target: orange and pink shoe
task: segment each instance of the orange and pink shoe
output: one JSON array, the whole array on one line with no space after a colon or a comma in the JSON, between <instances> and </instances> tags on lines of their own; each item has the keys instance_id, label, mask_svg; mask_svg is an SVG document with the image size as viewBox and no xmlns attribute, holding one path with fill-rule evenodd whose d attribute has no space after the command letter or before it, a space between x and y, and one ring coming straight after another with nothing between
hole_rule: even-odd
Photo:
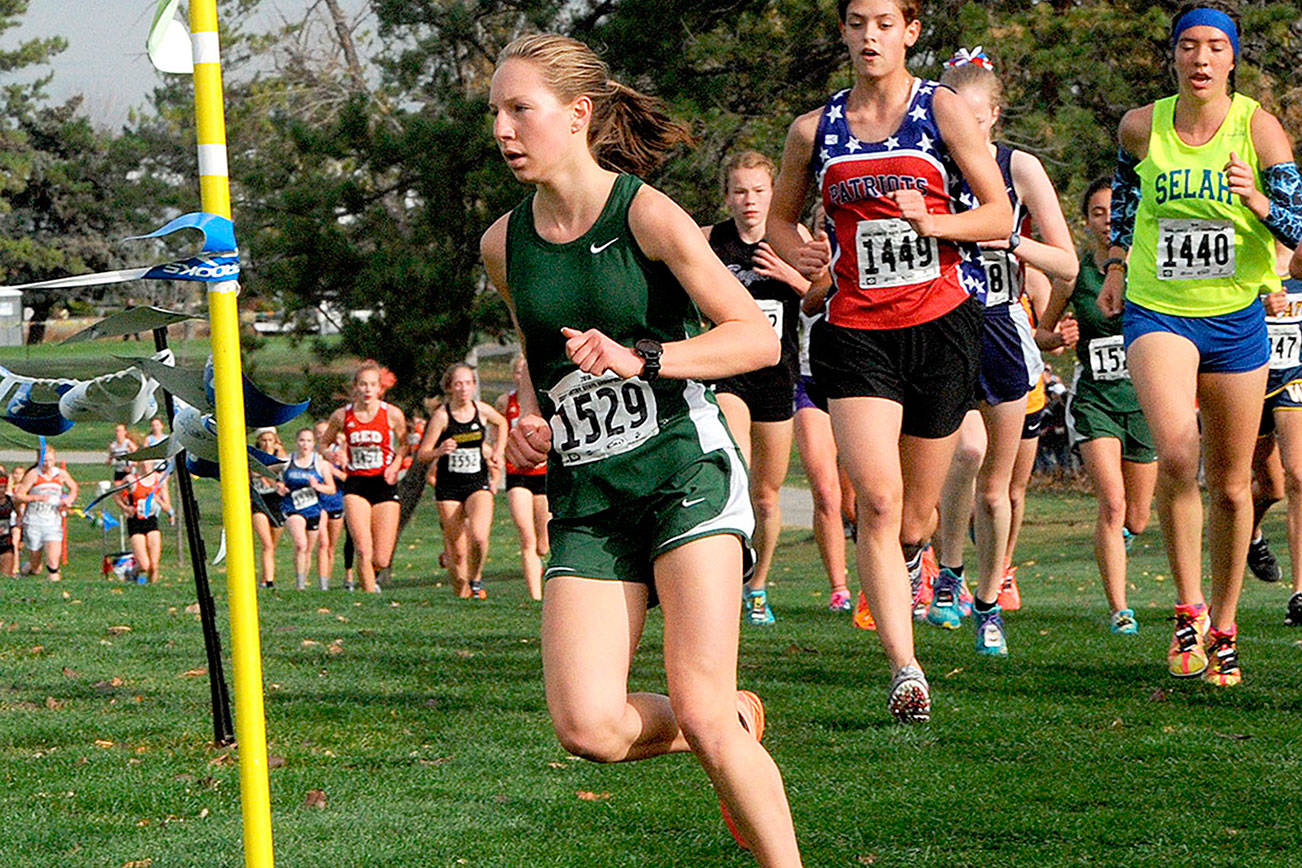
<instances>
[{"instance_id":1,"label":"orange and pink shoe","mask_svg":"<svg viewBox=\"0 0 1302 868\"><path fill-rule=\"evenodd\" d=\"M862 589L858 594L857 600L852 617L852 621L855 627L862 630L868 630L875 631L877 627Z\"/></svg>"},{"instance_id":2,"label":"orange and pink shoe","mask_svg":"<svg viewBox=\"0 0 1302 868\"><path fill-rule=\"evenodd\" d=\"M1195 677L1202 674L1208 667L1208 657L1206 647L1206 639L1210 626L1210 621L1205 604L1177 604L1175 608L1173 637L1167 653L1169 673L1176 677Z\"/></svg>"},{"instance_id":3,"label":"orange and pink shoe","mask_svg":"<svg viewBox=\"0 0 1302 868\"><path fill-rule=\"evenodd\" d=\"M1003 611L1015 611L1021 608L1022 602L1019 589L1016 580L1016 566L1007 565L996 601Z\"/></svg>"},{"instance_id":4,"label":"orange and pink shoe","mask_svg":"<svg viewBox=\"0 0 1302 868\"><path fill-rule=\"evenodd\" d=\"M737 704L738 716L742 726L758 742L762 742L765 729L765 713L763 703L756 694L748 690L737 690ZM726 826L739 847L748 851L751 847L735 823L725 802L720 798L719 803L721 813Z\"/></svg>"},{"instance_id":5,"label":"orange and pink shoe","mask_svg":"<svg viewBox=\"0 0 1302 868\"><path fill-rule=\"evenodd\" d=\"M1238 661L1236 644L1237 628L1225 633L1212 627L1207 636L1207 663L1201 678L1207 683L1220 687L1236 686L1242 682L1242 674Z\"/></svg>"}]
</instances>

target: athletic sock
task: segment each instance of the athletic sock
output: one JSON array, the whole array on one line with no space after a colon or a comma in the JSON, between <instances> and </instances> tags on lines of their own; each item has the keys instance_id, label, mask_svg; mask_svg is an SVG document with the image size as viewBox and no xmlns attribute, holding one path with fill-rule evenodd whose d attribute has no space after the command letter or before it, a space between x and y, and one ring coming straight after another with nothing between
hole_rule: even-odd
<instances>
[{"instance_id":1,"label":"athletic sock","mask_svg":"<svg viewBox=\"0 0 1302 868\"><path fill-rule=\"evenodd\" d=\"M296 574L296 588L299 590L306 590L306 574Z\"/></svg>"},{"instance_id":2,"label":"athletic sock","mask_svg":"<svg viewBox=\"0 0 1302 868\"><path fill-rule=\"evenodd\" d=\"M988 612L996 608L997 602L988 602L982 601L978 596L974 600L973 607L975 611L983 613Z\"/></svg>"},{"instance_id":3,"label":"athletic sock","mask_svg":"<svg viewBox=\"0 0 1302 868\"><path fill-rule=\"evenodd\" d=\"M323 591L329 590L329 578L325 576L319 576L318 581L319 589Z\"/></svg>"},{"instance_id":4,"label":"athletic sock","mask_svg":"<svg viewBox=\"0 0 1302 868\"><path fill-rule=\"evenodd\" d=\"M943 564L939 564L941 570L947 570L957 577L963 578L964 568L961 564L955 567Z\"/></svg>"}]
</instances>

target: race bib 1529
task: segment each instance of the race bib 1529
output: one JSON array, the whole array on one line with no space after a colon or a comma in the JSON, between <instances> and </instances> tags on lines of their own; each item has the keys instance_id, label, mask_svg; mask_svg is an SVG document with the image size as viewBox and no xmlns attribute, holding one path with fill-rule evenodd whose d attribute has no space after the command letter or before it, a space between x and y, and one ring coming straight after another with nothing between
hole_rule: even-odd
<instances>
[{"instance_id":1,"label":"race bib 1529","mask_svg":"<svg viewBox=\"0 0 1302 868\"><path fill-rule=\"evenodd\" d=\"M581 465L630 451L659 432L655 394L649 384L637 378L625 380L613 373L597 376L576 370L567 375L548 391L557 409L550 421L553 434L553 445L565 466Z\"/></svg>"}]
</instances>

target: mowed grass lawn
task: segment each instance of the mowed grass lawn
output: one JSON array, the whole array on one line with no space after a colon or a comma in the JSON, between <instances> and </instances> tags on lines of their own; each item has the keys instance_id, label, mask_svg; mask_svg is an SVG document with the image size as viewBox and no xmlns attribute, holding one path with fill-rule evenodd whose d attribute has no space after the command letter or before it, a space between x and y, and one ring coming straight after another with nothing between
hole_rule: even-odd
<instances>
[{"instance_id":1,"label":"mowed grass lawn","mask_svg":"<svg viewBox=\"0 0 1302 868\"><path fill-rule=\"evenodd\" d=\"M884 707L887 672L877 639L825 611L827 590L809 532L785 533L772 586L777 626L743 631L740 681L765 697L769 717L768 746L783 769L807 865L1297 865L1297 805L1302 794L1302 633L1279 625L1287 592L1249 580L1240 621L1246 684L1230 692L1168 678L1163 669L1172 591L1156 530L1142 536L1131 568L1142 633L1132 638L1110 636L1089 548L1093 503L1084 495L1033 495L1019 574L1027 607L1009 618L1012 655L1006 662L975 658L971 635L919 627L919 654L933 682L934 722L914 729L892 725ZM381 597L293 590L288 539L279 552L279 590L259 593L276 857L280 866L699 866L751 864L724 830L704 775L688 756L602 767L567 756L551 735L542 691L538 645L539 607L527 599L504 506L499 503L486 602L455 600L437 572L438 536L430 496L399 546L394 578ZM205 663L188 569L178 569L169 533L165 582L141 588L99 578L99 531L74 521L72 563L58 585L39 578L0 579L0 838L12 866L236 866L242 864L238 765L230 751L212 748L206 678L186 674ZM660 616L653 613L631 680L634 689L662 689ZM211 553L217 549L215 488L202 483ZM224 576L213 575L225 635ZM325 807L305 805L309 790L324 791Z\"/></svg>"}]
</instances>

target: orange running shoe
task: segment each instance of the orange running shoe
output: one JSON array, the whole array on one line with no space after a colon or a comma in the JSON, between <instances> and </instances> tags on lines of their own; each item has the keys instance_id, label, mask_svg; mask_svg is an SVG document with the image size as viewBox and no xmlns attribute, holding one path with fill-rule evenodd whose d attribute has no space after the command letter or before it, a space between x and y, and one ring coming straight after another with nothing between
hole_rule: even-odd
<instances>
[{"instance_id":1,"label":"orange running shoe","mask_svg":"<svg viewBox=\"0 0 1302 868\"><path fill-rule=\"evenodd\" d=\"M921 570L922 582L919 594L915 601L915 611L920 605L923 609L930 604L934 593L934 583L940 572L938 560L933 546L929 543L922 551Z\"/></svg>"},{"instance_id":2,"label":"orange running shoe","mask_svg":"<svg viewBox=\"0 0 1302 868\"><path fill-rule=\"evenodd\" d=\"M1016 566L1008 565L1006 569L997 597L996 602L1003 611L1015 611L1021 608L1022 603L1019 589L1016 580Z\"/></svg>"},{"instance_id":3,"label":"orange running shoe","mask_svg":"<svg viewBox=\"0 0 1302 868\"><path fill-rule=\"evenodd\" d=\"M862 590L858 594L857 601L852 618L853 623L856 628L864 630L877 630L876 624L868 605L866 598Z\"/></svg>"},{"instance_id":4,"label":"orange running shoe","mask_svg":"<svg viewBox=\"0 0 1302 868\"><path fill-rule=\"evenodd\" d=\"M1208 667L1208 658L1206 648L1206 637L1211 623L1205 607L1197 608L1188 604L1177 604L1175 609L1173 638L1167 654L1169 672L1176 677L1194 677L1203 673Z\"/></svg>"},{"instance_id":5,"label":"orange running shoe","mask_svg":"<svg viewBox=\"0 0 1302 868\"><path fill-rule=\"evenodd\" d=\"M743 728L755 738L757 742L761 742L765 731L765 713L763 703L756 694L748 690L737 690L738 717ZM730 833L736 842L742 849L749 850L750 846L733 820L729 810L721 798L719 802L721 814Z\"/></svg>"}]
</instances>

